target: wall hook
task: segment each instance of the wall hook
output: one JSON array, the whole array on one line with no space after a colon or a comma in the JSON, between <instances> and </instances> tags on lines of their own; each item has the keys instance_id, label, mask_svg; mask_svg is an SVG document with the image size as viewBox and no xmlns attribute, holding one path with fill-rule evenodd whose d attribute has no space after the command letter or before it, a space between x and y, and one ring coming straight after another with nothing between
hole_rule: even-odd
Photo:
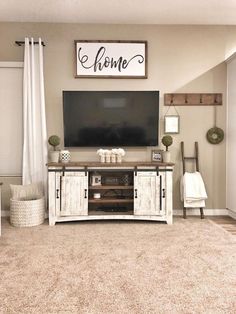
<instances>
[{"instance_id":1,"label":"wall hook","mask_svg":"<svg viewBox=\"0 0 236 314\"><path fill-rule=\"evenodd\" d=\"M188 102L188 97L186 93L185 95L185 104L189 103Z\"/></svg>"}]
</instances>

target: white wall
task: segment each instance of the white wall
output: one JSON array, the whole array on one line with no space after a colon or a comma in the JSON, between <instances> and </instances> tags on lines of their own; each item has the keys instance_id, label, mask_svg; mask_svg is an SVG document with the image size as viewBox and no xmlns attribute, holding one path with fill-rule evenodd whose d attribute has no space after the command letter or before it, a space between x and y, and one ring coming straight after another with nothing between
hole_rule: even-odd
<instances>
[{"instance_id":1,"label":"white wall","mask_svg":"<svg viewBox=\"0 0 236 314\"><path fill-rule=\"evenodd\" d=\"M235 138L236 134L236 78L236 54L232 55L227 62L227 94L228 98L227 103L227 150L226 173L226 184L227 188L226 193L226 207L232 211L236 212L236 188L235 190L236 184L236 162L235 164L236 156L236 142Z\"/></svg>"},{"instance_id":2,"label":"white wall","mask_svg":"<svg viewBox=\"0 0 236 314\"><path fill-rule=\"evenodd\" d=\"M163 136L163 116L167 108L163 106L163 94L173 92L187 92L191 93L206 92L216 92L223 93L223 106L217 108L217 125L225 130L226 126L226 66L224 62L225 58L236 46L236 26L175 26L141 25L108 25L21 23L0 23L0 34L1 40L0 61L23 61L23 48L14 45L15 40L23 40L25 36L42 37L46 44L44 52L45 68L46 106L48 134L57 134L63 138L62 94L62 90L160 90L160 119L161 123L160 136ZM213 107L177 107L180 114L180 134L174 136L174 143L170 148L172 155L172 161L176 163L174 174L174 208L181 208L179 193L179 178L182 172L182 167L180 157L180 142L184 140L186 151L190 156L193 152L195 140L199 142L200 162L201 171L206 183L209 199L207 203L207 208L225 208L225 182L226 178L225 165L225 141L216 146L208 143L205 136L208 129L213 126L214 118ZM148 40L148 79L74 79L75 65L74 39L129 40ZM150 149L137 149L128 149L126 160L150 160ZM97 160L95 149L77 149L72 152L73 160Z\"/></svg>"},{"instance_id":3,"label":"white wall","mask_svg":"<svg viewBox=\"0 0 236 314\"><path fill-rule=\"evenodd\" d=\"M23 81L23 62L0 62L0 100L1 98L0 107L0 151L0 182L3 182L2 191L3 196L2 201L2 209L9 209L10 189L9 184L21 184L22 162L23 138L23 114L22 110L23 104L23 91L22 87Z\"/></svg>"}]
</instances>

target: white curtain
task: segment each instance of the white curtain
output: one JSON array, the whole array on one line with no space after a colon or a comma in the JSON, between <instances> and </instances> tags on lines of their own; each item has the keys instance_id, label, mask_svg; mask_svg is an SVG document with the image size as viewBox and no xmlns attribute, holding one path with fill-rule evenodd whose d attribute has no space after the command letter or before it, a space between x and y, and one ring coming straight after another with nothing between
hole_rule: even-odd
<instances>
[{"instance_id":1,"label":"white curtain","mask_svg":"<svg viewBox=\"0 0 236 314\"><path fill-rule=\"evenodd\" d=\"M40 44L34 44L34 38L25 38L24 65L23 92L23 117L24 121L23 136L23 184L38 183L42 183L46 192L47 174L47 170L46 166L47 160L47 134L46 127L45 104L44 84L43 63L43 47L40 37L38 41Z\"/></svg>"}]
</instances>

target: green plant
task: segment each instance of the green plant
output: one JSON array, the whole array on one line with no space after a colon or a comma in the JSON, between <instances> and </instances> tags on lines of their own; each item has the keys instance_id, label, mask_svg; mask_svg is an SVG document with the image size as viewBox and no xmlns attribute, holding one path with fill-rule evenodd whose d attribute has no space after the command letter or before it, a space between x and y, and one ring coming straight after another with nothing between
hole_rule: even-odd
<instances>
[{"instance_id":1,"label":"green plant","mask_svg":"<svg viewBox=\"0 0 236 314\"><path fill-rule=\"evenodd\" d=\"M162 140L162 144L166 147L166 151L168 151L168 147L172 145L173 141L173 139L170 135L167 135L163 136Z\"/></svg>"},{"instance_id":2,"label":"green plant","mask_svg":"<svg viewBox=\"0 0 236 314\"><path fill-rule=\"evenodd\" d=\"M54 152L56 149L56 148L60 143L60 139L57 135L53 135L49 137L48 142L52 147L53 145Z\"/></svg>"}]
</instances>

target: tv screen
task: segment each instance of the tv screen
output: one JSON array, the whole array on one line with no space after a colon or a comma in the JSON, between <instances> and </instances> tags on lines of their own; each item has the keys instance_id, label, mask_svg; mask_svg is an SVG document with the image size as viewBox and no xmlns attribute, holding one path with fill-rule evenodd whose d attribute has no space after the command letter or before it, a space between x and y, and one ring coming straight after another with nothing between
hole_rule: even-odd
<instances>
[{"instance_id":1,"label":"tv screen","mask_svg":"<svg viewBox=\"0 0 236 314\"><path fill-rule=\"evenodd\" d=\"M154 146L158 145L159 108L159 91L63 91L63 108L64 130L64 143L65 147L101 147L138 146Z\"/></svg>"}]
</instances>

